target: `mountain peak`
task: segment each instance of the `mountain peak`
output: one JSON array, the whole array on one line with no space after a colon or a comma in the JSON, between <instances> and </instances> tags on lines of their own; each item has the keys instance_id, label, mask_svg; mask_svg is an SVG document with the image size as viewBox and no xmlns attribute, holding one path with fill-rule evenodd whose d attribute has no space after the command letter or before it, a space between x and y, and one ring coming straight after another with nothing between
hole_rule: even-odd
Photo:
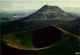
<instances>
[{"instance_id":1,"label":"mountain peak","mask_svg":"<svg viewBox=\"0 0 80 55\"><path fill-rule=\"evenodd\" d=\"M55 12L56 13L60 13L64 12L61 8L57 6L54 6L48 5L47 4L45 5L40 9L39 8L38 12L49 12L50 13Z\"/></svg>"},{"instance_id":2,"label":"mountain peak","mask_svg":"<svg viewBox=\"0 0 80 55\"><path fill-rule=\"evenodd\" d=\"M47 4L42 7L47 7L51 6Z\"/></svg>"},{"instance_id":3,"label":"mountain peak","mask_svg":"<svg viewBox=\"0 0 80 55\"><path fill-rule=\"evenodd\" d=\"M47 5L42 6L45 7L57 7L55 6L54 6L46 4Z\"/></svg>"}]
</instances>

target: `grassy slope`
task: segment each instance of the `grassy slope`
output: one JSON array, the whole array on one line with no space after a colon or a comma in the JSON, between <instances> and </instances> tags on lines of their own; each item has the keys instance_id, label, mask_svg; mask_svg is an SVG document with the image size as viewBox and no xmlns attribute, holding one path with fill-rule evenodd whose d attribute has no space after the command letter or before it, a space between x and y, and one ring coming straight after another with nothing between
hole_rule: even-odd
<instances>
[{"instance_id":1,"label":"grassy slope","mask_svg":"<svg viewBox=\"0 0 80 55\"><path fill-rule=\"evenodd\" d=\"M9 40L9 38L13 40L19 40L20 41L20 45L21 44L24 46L32 48L33 47L32 40L33 31L29 31L27 32L22 32L16 33L12 33L4 35L3 34L4 38L2 39L6 39Z\"/></svg>"},{"instance_id":2,"label":"grassy slope","mask_svg":"<svg viewBox=\"0 0 80 55\"><path fill-rule=\"evenodd\" d=\"M43 50L33 51L27 51L24 53L22 54L27 54L28 53L30 55L77 55L74 53L79 51L80 52L79 48L80 50L80 38L74 37L74 36L63 31L63 35L61 39L62 40L58 42L53 44L53 46L49 48ZM10 37L14 40L15 40L19 39L21 44L24 46L29 47L33 47L32 43L31 39L32 40L33 31L28 31L30 32L22 32L18 33L10 34ZM9 36L9 34L7 34L2 37L6 38L4 37Z\"/></svg>"}]
</instances>

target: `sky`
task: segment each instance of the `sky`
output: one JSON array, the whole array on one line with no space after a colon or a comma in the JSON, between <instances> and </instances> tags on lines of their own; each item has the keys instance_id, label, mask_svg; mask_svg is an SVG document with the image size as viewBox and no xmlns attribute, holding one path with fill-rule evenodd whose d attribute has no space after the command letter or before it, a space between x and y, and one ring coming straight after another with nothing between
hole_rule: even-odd
<instances>
[{"instance_id":1,"label":"sky","mask_svg":"<svg viewBox=\"0 0 80 55\"><path fill-rule=\"evenodd\" d=\"M0 0L0 11L13 11L26 10L34 10L39 9L46 4L54 6L65 7L78 7L79 9L80 5L80 0Z\"/></svg>"}]
</instances>

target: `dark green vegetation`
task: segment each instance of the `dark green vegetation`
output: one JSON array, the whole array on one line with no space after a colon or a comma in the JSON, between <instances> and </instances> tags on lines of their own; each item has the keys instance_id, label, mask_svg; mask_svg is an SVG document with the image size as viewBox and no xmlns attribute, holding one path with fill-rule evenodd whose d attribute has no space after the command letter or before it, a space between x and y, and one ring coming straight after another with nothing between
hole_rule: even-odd
<instances>
[{"instance_id":1,"label":"dark green vegetation","mask_svg":"<svg viewBox=\"0 0 80 55\"><path fill-rule=\"evenodd\" d=\"M6 50L8 48L4 49L4 47L3 47L3 50L7 51L6 53L8 53L9 55L76 55L75 52L80 52L80 38L78 38L74 36L61 30L60 31L62 32L62 34L60 38L58 41L54 43L54 40L53 43L51 44L52 47L49 48L43 49L42 50L35 50L34 52L33 50L29 51L24 49L24 50L13 49L13 48L8 47L9 49L11 49L9 50L9 53L8 50ZM11 37L12 39L16 40L16 39L19 39L21 44L22 44L22 46L30 47L31 48L33 47L32 41L34 37L33 36L36 31L33 30L34 31L20 32L20 33L11 33L11 35L10 34L7 34L3 36L3 39L5 39L5 38L8 40L9 38L7 39L6 36L8 36ZM47 36L48 34L46 34L46 31L44 31ZM58 35L58 33L55 34ZM51 26L49 28L51 28ZM48 42L49 40L47 40ZM52 38L49 36L49 37ZM47 37L44 37L47 38ZM15 53L12 53L15 52ZM53 34L54 35L54 33ZM10 50L12 50L10 51ZM14 51L14 50L16 50ZM53 27L54 28L54 27ZM49 31L49 30L48 30ZM54 31L54 30L53 30ZM10 36L9 35L10 35ZM53 36L54 37L54 36ZM4 53L3 53L4 54Z\"/></svg>"},{"instance_id":2,"label":"dark green vegetation","mask_svg":"<svg viewBox=\"0 0 80 55\"><path fill-rule=\"evenodd\" d=\"M7 17L0 17L0 22L4 22L12 20L11 19Z\"/></svg>"},{"instance_id":3,"label":"dark green vegetation","mask_svg":"<svg viewBox=\"0 0 80 55\"><path fill-rule=\"evenodd\" d=\"M7 17L1 17L0 20L11 20Z\"/></svg>"},{"instance_id":4,"label":"dark green vegetation","mask_svg":"<svg viewBox=\"0 0 80 55\"><path fill-rule=\"evenodd\" d=\"M8 38L9 34L12 40L16 40L19 39L20 43L25 46L28 47L33 47L32 43L32 39L33 31L30 31L26 32L14 33L3 35L3 38L1 39L8 39L9 37Z\"/></svg>"}]
</instances>

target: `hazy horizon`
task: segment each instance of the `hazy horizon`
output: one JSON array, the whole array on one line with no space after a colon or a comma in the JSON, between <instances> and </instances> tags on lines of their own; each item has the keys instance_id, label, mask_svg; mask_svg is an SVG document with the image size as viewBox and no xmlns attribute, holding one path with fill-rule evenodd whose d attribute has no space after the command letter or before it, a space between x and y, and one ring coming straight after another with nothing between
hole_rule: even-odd
<instances>
[{"instance_id":1,"label":"hazy horizon","mask_svg":"<svg viewBox=\"0 0 80 55\"><path fill-rule=\"evenodd\" d=\"M74 8L80 7L80 2L79 4L80 0L13 0L15 1L9 0L0 0L0 11L8 12L9 11L13 11L26 10L37 10L41 8L42 6L46 4L54 6L58 6L62 8L65 7L76 7Z\"/></svg>"}]
</instances>

